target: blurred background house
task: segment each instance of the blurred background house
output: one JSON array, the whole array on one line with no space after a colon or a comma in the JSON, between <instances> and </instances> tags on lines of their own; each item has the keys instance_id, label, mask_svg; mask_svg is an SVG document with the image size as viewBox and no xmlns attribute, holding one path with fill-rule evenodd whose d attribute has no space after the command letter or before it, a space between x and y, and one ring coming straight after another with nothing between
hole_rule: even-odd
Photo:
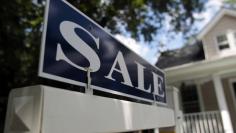
<instances>
[{"instance_id":1,"label":"blurred background house","mask_svg":"<svg viewBox=\"0 0 236 133\"><path fill-rule=\"evenodd\" d=\"M221 9L210 22L203 29L197 36L197 41L192 44L187 45L180 49L162 52L156 65L164 70L166 74L167 85L170 85L179 88L181 105L184 114L183 117L182 131L190 133L191 132L224 132L236 132L236 10Z\"/></svg>"}]
</instances>

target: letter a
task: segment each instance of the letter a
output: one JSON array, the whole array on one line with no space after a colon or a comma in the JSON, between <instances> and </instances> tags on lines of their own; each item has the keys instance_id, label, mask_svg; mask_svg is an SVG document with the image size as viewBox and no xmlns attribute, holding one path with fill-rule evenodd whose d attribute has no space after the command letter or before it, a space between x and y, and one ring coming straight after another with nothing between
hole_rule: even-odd
<instances>
[{"instance_id":1,"label":"letter a","mask_svg":"<svg viewBox=\"0 0 236 133\"><path fill-rule=\"evenodd\" d=\"M112 79L112 75L114 71L121 73L123 77L124 81L125 82L120 82L122 83L129 86L133 87L132 82L131 82L129 74L124 60L123 54L119 51L115 60L109 73L107 76L104 77L107 78L111 80L112 80L116 81L115 80L113 77ZM117 63L120 67L120 70L116 68L115 67Z\"/></svg>"}]
</instances>

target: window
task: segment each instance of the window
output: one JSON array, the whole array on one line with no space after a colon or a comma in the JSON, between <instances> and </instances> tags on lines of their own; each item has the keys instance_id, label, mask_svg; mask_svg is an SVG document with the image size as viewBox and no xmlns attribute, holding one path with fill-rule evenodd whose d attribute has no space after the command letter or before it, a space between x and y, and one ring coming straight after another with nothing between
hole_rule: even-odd
<instances>
[{"instance_id":1,"label":"window","mask_svg":"<svg viewBox=\"0 0 236 133\"><path fill-rule=\"evenodd\" d=\"M200 107L199 100L198 96L197 89L196 85L193 84L189 85L182 84L181 87L181 92L180 90L181 94L182 101L183 111L185 113L189 113L200 112Z\"/></svg>"},{"instance_id":2,"label":"window","mask_svg":"<svg viewBox=\"0 0 236 133\"><path fill-rule=\"evenodd\" d=\"M226 35L219 35L221 36L217 36L217 41L219 49L220 50L222 50L230 48L228 40Z\"/></svg>"}]
</instances>

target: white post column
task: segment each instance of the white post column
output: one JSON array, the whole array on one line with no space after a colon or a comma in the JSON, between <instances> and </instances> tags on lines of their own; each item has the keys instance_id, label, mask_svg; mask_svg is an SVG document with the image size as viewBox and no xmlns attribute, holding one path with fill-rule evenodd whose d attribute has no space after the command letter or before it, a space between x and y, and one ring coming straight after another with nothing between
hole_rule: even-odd
<instances>
[{"instance_id":1,"label":"white post column","mask_svg":"<svg viewBox=\"0 0 236 133\"><path fill-rule=\"evenodd\" d=\"M154 133L159 133L159 129L157 127L155 130L154 128Z\"/></svg>"},{"instance_id":2,"label":"white post column","mask_svg":"<svg viewBox=\"0 0 236 133\"><path fill-rule=\"evenodd\" d=\"M167 90L167 102L168 106L172 108L173 110L174 108L175 118L175 125L174 129L176 133L180 133L182 132L181 130L183 115L181 108L180 110L179 94L179 90L176 88L172 86L173 87L168 86L170 87L167 87L166 92Z\"/></svg>"},{"instance_id":3,"label":"white post column","mask_svg":"<svg viewBox=\"0 0 236 133\"><path fill-rule=\"evenodd\" d=\"M227 133L233 133L232 123L230 117L225 96L222 83L220 76L221 75L213 75L212 77L214 85L215 90L218 103L218 104L221 114L223 124L224 132Z\"/></svg>"}]
</instances>

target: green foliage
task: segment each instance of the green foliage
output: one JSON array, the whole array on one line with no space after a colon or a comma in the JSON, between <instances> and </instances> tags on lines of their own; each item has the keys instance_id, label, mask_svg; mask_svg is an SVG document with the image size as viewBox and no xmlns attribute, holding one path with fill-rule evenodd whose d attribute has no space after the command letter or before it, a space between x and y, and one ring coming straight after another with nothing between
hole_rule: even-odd
<instances>
[{"instance_id":1,"label":"green foliage","mask_svg":"<svg viewBox=\"0 0 236 133\"><path fill-rule=\"evenodd\" d=\"M235 4L236 2L236 0L225 0L225 2L231 4Z\"/></svg>"},{"instance_id":2,"label":"green foliage","mask_svg":"<svg viewBox=\"0 0 236 133\"><path fill-rule=\"evenodd\" d=\"M202 0L108 0L108 2L102 2L106 0L94 0L89 2L86 0L69 0L70 4L71 3L87 15L104 27L106 27L112 31L112 33L119 33L123 30L120 26L124 27L126 31L130 32L131 36L132 37L138 40L143 37L145 41L152 41L154 36L159 33L164 26L165 28L165 16L170 15L171 31L182 32L186 33L190 30L192 25L194 21L193 13L197 12L201 12L203 9L203 4Z\"/></svg>"},{"instance_id":3,"label":"green foliage","mask_svg":"<svg viewBox=\"0 0 236 133\"><path fill-rule=\"evenodd\" d=\"M15 0L11 1L7 0L2 0L0 6L0 61L1 85L5 85L3 88L8 88L15 87L15 83L20 86L30 82L31 77L34 72L34 75L37 68L38 67L34 67L38 64L38 57L41 32L41 24L43 17L43 7L34 5L28 0Z\"/></svg>"},{"instance_id":4,"label":"green foliage","mask_svg":"<svg viewBox=\"0 0 236 133\"><path fill-rule=\"evenodd\" d=\"M37 78L37 73L38 57L41 32L41 24L43 17L43 7L34 5L28 0L2 0L0 6L0 83L1 87L0 94L0 133L3 127L3 123L5 119L5 112L8 94L11 88L19 87L23 86L30 85L36 82Z\"/></svg>"},{"instance_id":5,"label":"green foliage","mask_svg":"<svg viewBox=\"0 0 236 133\"><path fill-rule=\"evenodd\" d=\"M229 8L233 10L236 10L236 0L225 0L224 3L224 7Z\"/></svg>"}]
</instances>

